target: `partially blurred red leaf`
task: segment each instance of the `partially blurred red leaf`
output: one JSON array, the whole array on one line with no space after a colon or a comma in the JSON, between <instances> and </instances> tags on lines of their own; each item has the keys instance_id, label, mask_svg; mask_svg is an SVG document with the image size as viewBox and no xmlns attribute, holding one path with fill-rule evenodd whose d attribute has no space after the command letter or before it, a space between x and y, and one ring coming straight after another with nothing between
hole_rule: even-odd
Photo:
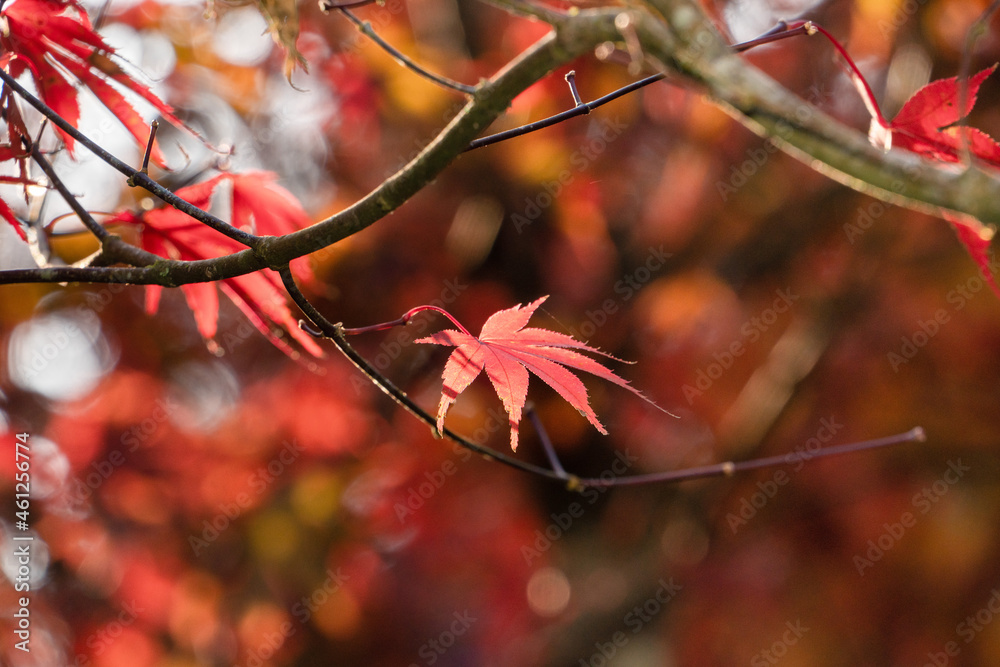
<instances>
[{"instance_id":1,"label":"partially blurred red leaf","mask_svg":"<svg viewBox=\"0 0 1000 667\"><path fill-rule=\"evenodd\" d=\"M974 218L968 217L961 217L946 213L942 216L951 223L962 243L979 268L982 275L996 295L1000 298L1000 287L992 274L988 252L994 231Z\"/></svg>"},{"instance_id":2,"label":"partially blurred red leaf","mask_svg":"<svg viewBox=\"0 0 1000 667\"><path fill-rule=\"evenodd\" d=\"M147 124L123 94L129 92L148 102L168 120L183 128L183 123L174 115L171 108L150 91L148 86L136 81L113 60L114 50L95 32L85 11L76 0L15 0L6 4L0 14L4 28L0 33L0 66L16 78L27 72L32 77L43 101L74 127L79 122L80 110L77 94L77 83L84 84L119 119L141 146L145 146L149 130ZM69 151L73 151L75 141L71 136L59 131ZM1 101L8 112L14 104L14 97L6 94ZM152 159L162 164L162 154L154 147ZM22 124L14 130L19 135L28 136ZM19 122L19 116L14 115L14 123Z\"/></svg>"},{"instance_id":3,"label":"partially blurred red leaf","mask_svg":"<svg viewBox=\"0 0 1000 667\"><path fill-rule=\"evenodd\" d=\"M241 174L224 173L206 181L180 189L176 194L198 208L208 209L225 189L233 224L255 234L279 236L308 226L310 219L292 194L275 182L275 176L268 172L248 172ZM182 260L208 259L240 251L245 247L177 210L167 207L137 216L130 213L118 215L115 221L142 225L142 248L157 255ZM278 325L290 334L302 347L315 356L323 356L322 350L311 336L300 330L286 303L282 283L272 271L262 271L221 281L219 287L243 312L258 330L280 349L291 356L297 356L294 350L275 334L268 322ZM217 332L218 300L215 284L185 284L181 288L194 314L200 333L214 347L213 340ZM155 313L158 308L161 286L147 286L146 312ZM293 264L293 270L302 281L313 280L308 262L301 260Z\"/></svg>"}]
</instances>

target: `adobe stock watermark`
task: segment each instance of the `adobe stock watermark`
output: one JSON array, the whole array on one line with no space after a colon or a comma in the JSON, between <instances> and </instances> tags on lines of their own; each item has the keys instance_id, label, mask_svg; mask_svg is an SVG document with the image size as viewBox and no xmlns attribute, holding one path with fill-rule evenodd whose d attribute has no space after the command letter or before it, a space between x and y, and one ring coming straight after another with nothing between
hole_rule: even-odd
<instances>
[{"instance_id":1,"label":"adobe stock watermark","mask_svg":"<svg viewBox=\"0 0 1000 667\"><path fill-rule=\"evenodd\" d=\"M218 354L231 354L244 343L255 335L265 335L258 328L251 323L249 319L243 317L235 327L221 330L216 334L215 342L218 346L214 351ZM287 307L285 294L276 292L267 297L266 303L260 303L265 312L279 312ZM287 334L281 328L272 328L270 333L279 338L285 338Z\"/></svg>"},{"instance_id":2,"label":"adobe stock watermark","mask_svg":"<svg viewBox=\"0 0 1000 667\"><path fill-rule=\"evenodd\" d=\"M414 138L412 142L413 148L408 154L398 156L394 166L388 167L383 174L383 181L402 169L419 155L440 135L437 131L433 135L422 139ZM456 101L445 109L441 114L440 121L445 124L451 121L467 104L463 101Z\"/></svg>"},{"instance_id":3,"label":"adobe stock watermark","mask_svg":"<svg viewBox=\"0 0 1000 667\"><path fill-rule=\"evenodd\" d=\"M189 534L188 541L196 557L206 549L248 509L254 505L254 498L262 494L293 464L298 460L304 450L299 446L296 440L284 442L278 453L266 464L259 467L247 477L247 482L250 492L240 492L232 502L223 503L218 506L219 512L210 520L204 520L201 534Z\"/></svg>"},{"instance_id":4,"label":"adobe stock watermark","mask_svg":"<svg viewBox=\"0 0 1000 667\"><path fill-rule=\"evenodd\" d=\"M580 658L578 663L580 667L608 667L621 650L628 644L630 640L659 615L667 604L676 597L683 587L671 578L667 581L661 578L658 582L659 586L655 593L641 604L634 607L623 617L622 623L631 633L621 630L615 631L607 641L598 641L594 643L595 651L585 658Z\"/></svg>"},{"instance_id":5,"label":"adobe stock watermark","mask_svg":"<svg viewBox=\"0 0 1000 667\"><path fill-rule=\"evenodd\" d=\"M46 323L44 339L28 358L18 360L17 375L29 381L34 380L42 373L72 345L76 343L78 338L85 338L92 344L100 334L101 323L99 314L108 307L117 296L131 286L119 283L111 283L98 290L87 290L83 295L84 302L69 309L57 311L42 317Z\"/></svg>"},{"instance_id":6,"label":"adobe stock watermark","mask_svg":"<svg viewBox=\"0 0 1000 667\"><path fill-rule=\"evenodd\" d=\"M947 641L940 651L928 652L928 659L922 667L946 667L951 664L952 658L959 656L964 645L968 645L995 620L1000 611L1000 588L995 587L991 590L989 599L975 613L968 616L956 625L955 634L961 642L954 640Z\"/></svg>"},{"instance_id":7,"label":"adobe stock watermark","mask_svg":"<svg viewBox=\"0 0 1000 667\"><path fill-rule=\"evenodd\" d=\"M746 149L745 158L737 164L730 165L730 173L727 180L716 180L715 187L723 203L727 202L730 197L734 195L760 171L774 154L780 152L780 148L772 138L766 138L763 143L762 147ZM812 110L809 104L820 104L828 98L829 94L818 85L814 83L810 88L804 104L800 105L796 111L796 119L801 122L812 116ZM781 136L790 132L791 128L787 122L783 122L783 126L775 133Z\"/></svg>"},{"instance_id":8,"label":"adobe stock watermark","mask_svg":"<svg viewBox=\"0 0 1000 667\"><path fill-rule=\"evenodd\" d=\"M89 667L94 663L94 659L98 658L106 652L117 639L121 637L127 627L131 626L145 610L134 601L123 604L121 610L115 619L105 624L100 628L89 635L84 642L85 646L91 650L90 654L77 654L71 667Z\"/></svg>"},{"instance_id":9,"label":"adobe stock watermark","mask_svg":"<svg viewBox=\"0 0 1000 667\"><path fill-rule=\"evenodd\" d=\"M68 501L75 506L81 505L119 468L127 461L127 454L133 453L145 442L177 411L179 406L168 397L156 399L152 414L137 424L133 425L121 435L120 441L123 448L113 450L100 460L92 462L89 471L84 471L72 481L72 489L68 495Z\"/></svg>"},{"instance_id":10,"label":"adobe stock watermark","mask_svg":"<svg viewBox=\"0 0 1000 667\"><path fill-rule=\"evenodd\" d=\"M915 526L919 517L927 514L949 491L951 487L958 483L971 468L962 464L961 459L948 460L948 469L930 487L925 487L912 498L911 503L916 512L904 511L897 522L883 524L883 531L878 537L868 540L866 552L854 556L853 562L860 576L865 576L865 572L881 559L899 543L909 529Z\"/></svg>"},{"instance_id":11,"label":"adobe stock watermark","mask_svg":"<svg viewBox=\"0 0 1000 667\"><path fill-rule=\"evenodd\" d=\"M315 612L329 601L331 597L337 593L350 578L338 568L334 571L329 569L325 571L326 579L307 596L304 596L291 607L290 612L298 622L283 621L276 631L264 633L259 644L248 650L246 661L234 667L264 667L289 639L296 634L300 626L307 624Z\"/></svg>"},{"instance_id":12,"label":"adobe stock watermark","mask_svg":"<svg viewBox=\"0 0 1000 667\"><path fill-rule=\"evenodd\" d=\"M773 642L770 647L762 650L753 656L750 661L751 667L766 667L776 665L788 654L789 650L797 644L809 629L798 619L793 623L789 621L785 623L786 630L782 634L781 638Z\"/></svg>"},{"instance_id":13,"label":"adobe stock watermark","mask_svg":"<svg viewBox=\"0 0 1000 667\"><path fill-rule=\"evenodd\" d=\"M543 191L525 199L525 205L521 213L516 213L511 216L515 229L519 234L527 227L540 218L543 212L549 208L559 196L565 187L573 183L577 175L587 170L625 130L628 126L616 116L612 120L598 119L592 124L585 143L570 155L569 162L571 168L561 170L555 180L542 183Z\"/></svg>"},{"instance_id":14,"label":"adobe stock watermark","mask_svg":"<svg viewBox=\"0 0 1000 667\"><path fill-rule=\"evenodd\" d=\"M791 474L782 468L773 472L770 479L755 483L759 490L741 498L738 511L726 514L727 523L734 534L742 527L747 525L768 502L776 496L779 490L791 480ZM837 421L834 416L820 420L820 426L815 435L787 455L784 460L790 465L797 462L792 469L792 474L796 473L822 449L822 445L830 442L839 431L845 427Z\"/></svg>"},{"instance_id":15,"label":"adobe stock watermark","mask_svg":"<svg viewBox=\"0 0 1000 667\"><path fill-rule=\"evenodd\" d=\"M947 324L951 319L949 313L943 309L938 309L930 319L917 321L918 328L909 336L903 336L901 346L898 352L894 351L887 353L887 359L893 371L898 373L901 366L910 362L917 354L940 330L942 325Z\"/></svg>"},{"instance_id":16,"label":"adobe stock watermark","mask_svg":"<svg viewBox=\"0 0 1000 667\"><path fill-rule=\"evenodd\" d=\"M405 6L404 0L387 0L384 2L375 4L371 7L371 11L367 12L365 22L376 32L382 30L392 22L393 17L403 13ZM340 42L340 53L345 54L355 53L371 40L359 30L355 30L350 33L350 36ZM334 12L339 4L332 0L321 0L318 7L325 13Z\"/></svg>"},{"instance_id":17,"label":"adobe stock watermark","mask_svg":"<svg viewBox=\"0 0 1000 667\"><path fill-rule=\"evenodd\" d=\"M751 345L757 342L778 320L780 315L788 312L800 297L789 288L777 289L775 298L770 306L743 323L740 328L740 337L732 342L720 352L712 353L714 361L696 371L694 385L686 384L682 386L682 391L689 405L706 391L734 365L735 359L743 355Z\"/></svg>"},{"instance_id":18,"label":"adobe stock watermark","mask_svg":"<svg viewBox=\"0 0 1000 667\"><path fill-rule=\"evenodd\" d=\"M58 311L40 316L21 325L19 329L26 328L34 333L30 347L30 356L27 349L12 356L16 361L11 373L16 383L33 382L69 349L76 350L85 345L94 345L101 335L100 323L95 314L86 307L81 305L77 309L78 313L87 313L78 320L67 313L70 311Z\"/></svg>"},{"instance_id":19,"label":"adobe stock watermark","mask_svg":"<svg viewBox=\"0 0 1000 667\"><path fill-rule=\"evenodd\" d=\"M554 543L561 539L584 514L587 507L594 505L610 487L610 483L627 472L639 459L626 450L616 452L615 459L609 468L601 472L598 478L609 485L599 487L587 486L580 492L586 504L576 501L571 502L567 507L565 512L550 514L552 522L543 529L535 529L535 539L532 545L522 545L521 554L529 566L551 548Z\"/></svg>"},{"instance_id":20,"label":"adobe stock watermark","mask_svg":"<svg viewBox=\"0 0 1000 667\"><path fill-rule=\"evenodd\" d=\"M665 266L666 262L674 254L665 252L662 244L656 247L650 246L644 262L622 276L613 286L614 293L620 296L616 299L608 298L603 301L598 308L585 311L584 322L580 324L579 329L569 327L569 331L573 337L579 340L587 340L609 321L610 317L616 314L621 306L629 301Z\"/></svg>"},{"instance_id":21,"label":"adobe stock watermark","mask_svg":"<svg viewBox=\"0 0 1000 667\"><path fill-rule=\"evenodd\" d=\"M453 619L447 628L436 637L427 640L418 650L418 656L423 660L422 664L430 666L435 664L469 629L478 619L466 610L462 612L453 612ZM411 663L408 667L420 667L419 663Z\"/></svg>"},{"instance_id":22,"label":"adobe stock watermark","mask_svg":"<svg viewBox=\"0 0 1000 667\"><path fill-rule=\"evenodd\" d=\"M887 212L894 207L880 200L873 200L865 205L859 206L856 212L856 216L853 221L844 223L843 228L848 241L852 245L860 238ZM905 182L901 179L895 179L890 183L889 190L897 195L903 191ZM921 169L915 165L907 165L904 169L904 174L908 180L914 179Z\"/></svg>"},{"instance_id":23,"label":"adobe stock watermark","mask_svg":"<svg viewBox=\"0 0 1000 667\"><path fill-rule=\"evenodd\" d=\"M951 312L943 308L937 310L928 319L917 319L916 328L910 335L902 335L899 349L887 352L887 360L894 372L898 373L901 367L909 363L940 331L943 326L951 321L952 313L962 311L974 297L988 284L980 271L967 280L957 285L946 294L946 302L952 306ZM986 270L996 272L1000 267L1000 262L992 257Z\"/></svg>"},{"instance_id":24,"label":"adobe stock watermark","mask_svg":"<svg viewBox=\"0 0 1000 667\"><path fill-rule=\"evenodd\" d=\"M452 449L458 460L446 459L434 470L424 472L423 479L418 483L408 487L404 500L395 502L393 509L400 523L404 523L419 510L442 488L447 481L458 472L459 464L467 462L472 457L472 451L454 442ZM489 410L486 424L476 430L470 438L475 444L484 445L491 434L508 423L505 416L494 408Z\"/></svg>"},{"instance_id":25,"label":"adobe stock watermark","mask_svg":"<svg viewBox=\"0 0 1000 667\"><path fill-rule=\"evenodd\" d=\"M926 4L927 0L903 0L902 4L898 7L892 18L888 20L883 18L879 20L877 25L883 39L887 40L902 26L919 11L920 7Z\"/></svg>"}]
</instances>

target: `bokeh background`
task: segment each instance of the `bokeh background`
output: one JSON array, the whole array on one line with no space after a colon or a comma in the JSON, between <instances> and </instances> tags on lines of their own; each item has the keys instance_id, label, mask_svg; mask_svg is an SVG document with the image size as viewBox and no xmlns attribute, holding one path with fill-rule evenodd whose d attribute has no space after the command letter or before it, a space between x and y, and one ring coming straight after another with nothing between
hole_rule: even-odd
<instances>
[{"instance_id":1,"label":"bokeh background","mask_svg":"<svg viewBox=\"0 0 1000 667\"><path fill-rule=\"evenodd\" d=\"M268 343L229 302L222 303L218 356L208 350L180 293L167 293L155 318L143 313L143 287L29 285L0 287L1 418L7 432L2 469L0 662L14 666L381 665L984 665L1000 660L1000 490L1000 305L945 222L857 195L772 148L690 89L662 82L568 123L462 156L437 181L387 219L311 259L318 279L308 294L328 317L354 327L394 319L416 304L441 304L474 331L494 311L551 294L532 324L570 333L635 364L614 369L680 419L668 418L619 388L587 379L593 406L611 434L603 436L536 379L528 394L566 468L581 475L647 473L885 436L923 426L927 442L719 479L576 494L443 443L373 387L334 351L314 365L291 360ZM235 147L229 161L169 130L160 135L175 169L156 175L174 188L207 177L217 168L274 170L317 220L367 193L429 141L462 101L405 71L339 17L302 2L299 48L310 67L284 79L284 58L254 6L217 3L210 17L202 1L115 1L88 7L108 40L213 144ZM958 73L967 31L987 5L983 0L784 2L737 0L708 8L734 41L748 39L800 13L820 22L847 44L890 116L924 82ZM390 43L441 73L470 84L494 72L545 31L484 4L449 0L391 0L359 11ZM746 57L808 101L865 132L867 113L826 41L800 38L753 50ZM13 433L31 433L34 544L31 654L14 650ZM357 348L428 410L435 410L447 349L412 344L412 327L359 337ZM448 425L502 451L509 446L503 408L482 379L460 397ZM88 208L105 212L147 204L80 151L78 164L58 159ZM512 127L571 106L562 70L524 93L497 127ZM590 100L632 80L625 67L587 57L573 64L582 96ZM73 262L95 247L68 219L59 219L51 242L54 255ZM1000 79L986 81L971 123L1000 136ZM139 155L97 109L88 110L83 126L128 160ZM974 71L1000 60L995 21L971 50ZM32 259L4 225L3 267L28 266ZM537 432L525 421L518 457L544 462ZM52 221L65 212L50 196L28 214ZM426 315L427 330L446 322Z\"/></svg>"}]
</instances>

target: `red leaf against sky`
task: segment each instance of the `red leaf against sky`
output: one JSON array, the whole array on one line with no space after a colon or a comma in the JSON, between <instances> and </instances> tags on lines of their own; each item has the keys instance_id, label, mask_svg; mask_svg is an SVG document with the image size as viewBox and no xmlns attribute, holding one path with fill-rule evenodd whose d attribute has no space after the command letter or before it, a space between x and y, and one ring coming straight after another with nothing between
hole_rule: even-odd
<instances>
[{"instance_id":1,"label":"red leaf against sky","mask_svg":"<svg viewBox=\"0 0 1000 667\"><path fill-rule=\"evenodd\" d=\"M12 210L7 203L0 199L0 216L14 228L23 241L28 241L26 234L17 220Z\"/></svg>"},{"instance_id":2,"label":"red leaf against sky","mask_svg":"<svg viewBox=\"0 0 1000 667\"><path fill-rule=\"evenodd\" d=\"M446 414L461 392L469 386L484 369L508 413L511 432L511 448L516 451L518 443L518 428L526 398L530 370L585 416L603 434L607 433L590 406L586 389L580 379L563 366L585 371L623 387L648 401L641 393L601 364L575 351L580 350L598 354L620 361L567 335L543 329L524 327L534 312L549 297L542 297L522 308L520 305L494 313L484 324L479 338L465 331L445 330L414 342L457 346L446 363L443 375L444 384L437 419L437 428L442 431Z\"/></svg>"},{"instance_id":3,"label":"red leaf against sky","mask_svg":"<svg viewBox=\"0 0 1000 667\"><path fill-rule=\"evenodd\" d=\"M8 160L17 160L21 161L21 176L10 176L4 175L0 176L0 183L5 184L17 184L25 186L35 183L27 178L23 160L26 154L23 149L19 149L9 145L0 145L0 162L4 162ZM23 241L27 241L27 237L25 233L9 205L0 198L0 216L14 228Z\"/></svg>"},{"instance_id":4,"label":"red leaf against sky","mask_svg":"<svg viewBox=\"0 0 1000 667\"><path fill-rule=\"evenodd\" d=\"M168 120L183 128L182 122L173 115L171 108L150 91L148 87L129 76L112 58L114 51L94 30L84 9L74 0L14 0L6 3L0 14L0 66L16 78L27 72L32 77L43 101L73 126L78 125L80 113L77 91L79 83L88 88L122 123L141 146L146 146L149 126L123 94L129 92L148 102ZM72 137L59 132L71 153L75 145ZM3 97L4 108L9 109L15 98L8 94ZM155 147L151 158L162 164L161 153ZM14 130L21 134L27 134L22 127Z\"/></svg>"},{"instance_id":5,"label":"red leaf against sky","mask_svg":"<svg viewBox=\"0 0 1000 667\"><path fill-rule=\"evenodd\" d=\"M180 189L175 194L203 210L220 204L219 197L225 195L233 225L259 235L283 235L308 226L311 221L293 195L276 183L274 174L267 172L249 172L241 174L224 173L206 181ZM131 213L119 215L113 222L142 224L142 247L150 252L165 257L183 260L209 259L243 250L244 246L171 207L165 207L137 216ZM289 356L298 356L294 349L275 334L268 321L284 329L305 349L315 356L323 356L321 349L313 338L299 328L287 305L281 281L272 271L263 271L220 281L219 287L243 312L258 330ZM203 337L215 348L214 338L217 332L218 298L215 284L197 283L181 287ZM147 286L146 307L151 314L157 311L162 286ZM307 260L299 260L291 266L301 281L313 279Z\"/></svg>"}]
</instances>

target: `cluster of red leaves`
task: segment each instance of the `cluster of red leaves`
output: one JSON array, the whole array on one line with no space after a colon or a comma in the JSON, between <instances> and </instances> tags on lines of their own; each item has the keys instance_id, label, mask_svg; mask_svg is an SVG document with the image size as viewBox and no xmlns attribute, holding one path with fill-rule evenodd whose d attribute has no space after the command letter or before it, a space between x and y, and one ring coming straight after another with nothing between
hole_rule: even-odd
<instances>
[{"instance_id":1,"label":"cluster of red leaves","mask_svg":"<svg viewBox=\"0 0 1000 667\"><path fill-rule=\"evenodd\" d=\"M874 118L871 134L872 141L887 149L894 146L915 152L934 160L956 163L960 162L963 138L972 154L987 164L1000 169L1000 145L988 135L976 128L965 126L960 129L958 125L971 111L976 101L981 84L996 70L997 65L993 65L970 78L967 83L965 104L960 106L960 84L957 77L934 81L921 88L908 99L892 121L887 121L879 115Z\"/></svg>"},{"instance_id":2,"label":"cluster of red leaves","mask_svg":"<svg viewBox=\"0 0 1000 667\"><path fill-rule=\"evenodd\" d=\"M227 195L232 225L254 234L280 236L308 226L311 220L293 195L275 182L275 176L268 172L249 172L239 175L224 173L203 182L177 190L177 195L203 211L220 204L219 197ZM112 222L142 224L141 245L147 251L165 257L180 260L208 259L234 253L244 249L240 243L214 231L186 214L172 208L163 208L137 215L130 212L119 214ZM315 356L322 356L322 351L311 336L300 330L287 305L280 279L271 271L262 271L220 281L218 286L240 309L260 332L287 355L296 356L295 351L270 328L269 321L287 330L303 348ZM194 314L199 331L211 346L217 331L218 301L215 283L184 284L181 288ZM151 314L157 312L162 286L149 285L146 294L146 309ZM313 278L308 264L305 260L293 263L292 268L300 280L308 281Z\"/></svg>"},{"instance_id":3,"label":"cluster of red leaves","mask_svg":"<svg viewBox=\"0 0 1000 667\"><path fill-rule=\"evenodd\" d=\"M79 86L87 88L123 124L141 146L146 143L149 130L143 118L125 95L129 93L153 106L164 118L183 128L170 107L116 64L114 50L96 33L84 9L74 0L18 0L8 3L0 12L0 65L14 78L29 74L43 102L73 126L80 121ZM238 175L224 174L176 193L198 208L208 209L220 186L228 184L233 225L262 235L282 235L307 226L311 221L293 196L275 183L273 175L259 172ZM110 222L142 224L142 247L161 256L185 260L207 259L242 250L242 246L174 209L160 209L145 214L119 213ZM280 282L271 272L260 272L220 282L219 287L276 346L294 357L294 350L271 330L268 321L286 329L311 355L323 355L315 341L299 329L285 302ZM0 146L0 162L19 159L23 171L20 177L0 177L0 182L26 184L24 166L25 150L17 146L30 139L12 91L5 89L0 94L0 105L7 121L10 145ZM194 314L200 333L212 344L217 331L218 299L215 285L207 283L181 287ZM26 236L6 202L0 201L0 213L26 241ZM147 289L147 311L157 311L162 288L150 285ZM307 264L297 263L295 269L301 279L312 278ZM71 155L75 144L73 137L58 131ZM162 165L162 155L155 145L150 158Z\"/></svg>"},{"instance_id":4,"label":"cluster of red leaves","mask_svg":"<svg viewBox=\"0 0 1000 667\"><path fill-rule=\"evenodd\" d=\"M146 101L167 119L181 125L169 106L152 93L147 85L135 80L115 62L113 49L96 33L84 9L74 0L18 0L8 3L0 13L3 28L0 32L0 65L14 78L29 73L43 101L71 125L76 125L81 117L76 85L81 84L90 90L122 123L141 145L145 145L149 127L124 93L129 92ZM7 115L15 124L12 131L27 137L27 132L17 115ZM4 91L3 108L9 113L14 101L9 91ZM68 150L72 152L75 143L71 136L60 132ZM161 161L160 153L154 151L153 160Z\"/></svg>"},{"instance_id":5,"label":"cluster of red leaves","mask_svg":"<svg viewBox=\"0 0 1000 667\"><path fill-rule=\"evenodd\" d=\"M18 0L7 3L0 12L0 66L14 78L29 74L42 100L70 124L77 125L81 116L77 87L82 85L89 89L122 123L141 145L145 145L149 129L141 116L124 94L131 93L146 101L168 120L182 126L170 107L151 92L149 88L126 73L113 59L114 51L95 31L84 9L74 0ZM21 147L30 137L12 91L5 87L0 94L0 106L8 128L8 144L0 146L0 162L18 160L21 170L20 178L3 177L0 182L27 185L25 162L27 151ZM0 215L27 241L25 234L7 203L0 201ZM57 129L71 154L74 148L74 138ZM162 164L160 151L153 149L152 160Z\"/></svg>"}]
</instances>

